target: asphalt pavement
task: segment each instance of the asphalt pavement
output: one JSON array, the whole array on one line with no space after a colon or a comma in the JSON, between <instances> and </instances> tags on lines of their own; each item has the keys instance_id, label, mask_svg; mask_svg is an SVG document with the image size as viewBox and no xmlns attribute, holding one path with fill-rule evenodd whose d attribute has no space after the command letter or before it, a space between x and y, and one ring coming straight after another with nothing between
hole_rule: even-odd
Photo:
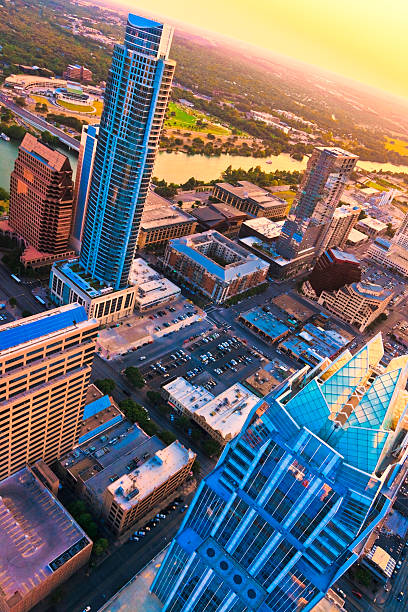
<instances>
[{"instance_id":1,"label":"asphalt pavement","mask_svg":"<svg viewBox=\"0 0 408 612\"><path fill-rule=\"evenodd\" d=\"M9 100L5 94L0 93L0 102L14 113L41 131L48 131L55 136L56 136L63 142L72 149L79 151L79 141L70 136L63 131L57 128L42 118Z\"/></svg>"},{"instance_id":2,"label":"asphalt pavement","mask_svg":"<svg viewBox=\"0 0 408 612\"><path fill-rule=\"evenodd\" d=\"M12 297L13 297L17 300L18 306L21 311L25 310L33 314L34 314L44 311L45 309L35 298L32 293L30 285L26 285L24 282L18 283L13 279L11 277L10 271L0 262L0 286L2 295L4 295L7 301Z\"/></svg>"},{"instance_id":3,"label":"asphalt pavement","mask_svg":"<svg viewBox=\"0 0 408 612\"><path fill-rule=\"evenodd\" d=\"M54 604L52 595L33 608L31 612L82 612L86 606L90 606L93 612L98 610L118 591L158 554L171 540L177 532L185 515L177 509L165 519L160 521L157 527L150 531L138 542L127 542L118 548L98 566L94 568L83 568L62 585L60 590L61 600ZM193 494L185 497L185 502L190 503L193 498Z\"/></svg>"}]
</instances>

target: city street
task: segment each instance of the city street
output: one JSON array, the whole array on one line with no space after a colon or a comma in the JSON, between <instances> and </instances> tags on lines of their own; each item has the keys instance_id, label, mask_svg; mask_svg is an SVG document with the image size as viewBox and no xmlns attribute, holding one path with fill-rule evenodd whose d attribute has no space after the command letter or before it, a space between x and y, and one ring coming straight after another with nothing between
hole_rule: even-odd
<instances>
[{"instance_id":1,"label":"city street","mask_svg":"<svg viewBox=\"0 0 408 612\"><path fill-rule=\"evenodd\" d=\"M95 612L105 603L167 545L175 535L185 515L178 510L176 510L159 522L158 526L148 533L138 542L127 542L123 545L118 547L108 558L95 568L80 571L65 583L60 590L61 600L57 602L50 597L37 605L31 612L82 612L86 606L90 605L92 612ZM185 497L184 501L189 504L193 498L193 494Z\"/></svg>"},{"instance_id":2,"label":"city street","mask_svg":"<svg viewBox=\"0 0 408 612\"><path fill-rule=\"evenodd\" d=\"M41 312L46 309L34 298L30 286L23 283L18 283L13 279L11 277L9 270L0 261L0 276L1 300L4 299L8 301L11 297L15 298L21 311L25 310L33 314Z\"/></svg>"}]
</instances>

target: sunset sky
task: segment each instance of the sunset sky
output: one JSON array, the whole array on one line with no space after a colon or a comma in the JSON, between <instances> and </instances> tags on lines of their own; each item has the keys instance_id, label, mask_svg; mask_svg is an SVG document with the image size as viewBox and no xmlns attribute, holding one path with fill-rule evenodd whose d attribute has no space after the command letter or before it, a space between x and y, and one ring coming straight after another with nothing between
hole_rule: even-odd
<instances>
[{"instance_id":1,"label":"sunset sky","mask_svg":"<svg viewBox=\"0 0 408 612\"><path fill-rule=\"evenodd\" d=\"M338 73L398 95L408 98L408 0L185 0L110 0L110 4L116 4L136 12L140 10L172 18L192 25L236 38Z\"/></svg>"}]
</instances>

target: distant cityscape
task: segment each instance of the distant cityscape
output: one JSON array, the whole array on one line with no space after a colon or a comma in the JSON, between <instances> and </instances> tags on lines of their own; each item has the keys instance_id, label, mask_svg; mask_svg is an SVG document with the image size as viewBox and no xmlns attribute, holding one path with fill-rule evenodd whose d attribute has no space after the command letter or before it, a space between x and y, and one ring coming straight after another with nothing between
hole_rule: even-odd
<instances>
[{"instance_id":1,"label":"distant cityscape","mask_svg":"<svg viewBox=\"0 0 408 612\"><path fill-rule=\"evenodd\" d=\"M69 32L113 47L108 81L95 84L92 70L80 63L68 64L60 79L37 67L22 65L0 85L0 111L25 126L0 219L0 611L6 612L112 612L116 610L186 612L404 611L408 538L408 189L401 175L361 171L357 154L304 137L310 146L305 172L265 181L265 173L230 169L209 184L193 179L181 186L154 179L154 166L169 113L176 63L172 58L173 26L129 13L123 43L71 16L63 26ZM313 123L279 108L274 115L256 110L247 111L250 119L300 140ZM64 108L73 126L71 131L41 115L45 103ZM72 165L57 141L79 152L75 179ZM97 114L98 121L82 123L78 118ZM193 108L190 99L180 98L178 107Z\"/></svg>"}]
</instances>

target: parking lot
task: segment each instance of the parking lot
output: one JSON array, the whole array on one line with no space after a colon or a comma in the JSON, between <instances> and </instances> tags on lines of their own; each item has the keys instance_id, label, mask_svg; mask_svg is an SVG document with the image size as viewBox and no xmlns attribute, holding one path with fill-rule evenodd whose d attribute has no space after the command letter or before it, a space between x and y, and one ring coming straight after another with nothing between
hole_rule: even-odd
<instances>
[{"instance_id":1,"label":"parking lot","mask_svg":"<svg viewBox=\"0 0 408 612\"><path fill-rule=\"evenodd\" d=\"M246 345L245 341L241 341L238 337L222 332L212 332L198 339L188 346L167 354L157 361L142 367L141 371L148 385L153 388L160 386L179 376L202 385L210 390L214 389L217 394L226 388L246 378L261 366L265 359L256 351Z\"/></svg>"},{"instance_id":2,"label":"parking lot","mask_svg":"<svg viewBox=\"0 0 408 612\"><path fill-rule=\"evenodd\" d=\"M145 313L136 313L116 323L112 324L99 332L98 343L98 351L101 356L110 359L116 358L136 350L142 346L153 342L159 338L173 334L183 328L202 320L205 315L199 308L183 298L178 299Z\"/></svg>"}]
</instances>

